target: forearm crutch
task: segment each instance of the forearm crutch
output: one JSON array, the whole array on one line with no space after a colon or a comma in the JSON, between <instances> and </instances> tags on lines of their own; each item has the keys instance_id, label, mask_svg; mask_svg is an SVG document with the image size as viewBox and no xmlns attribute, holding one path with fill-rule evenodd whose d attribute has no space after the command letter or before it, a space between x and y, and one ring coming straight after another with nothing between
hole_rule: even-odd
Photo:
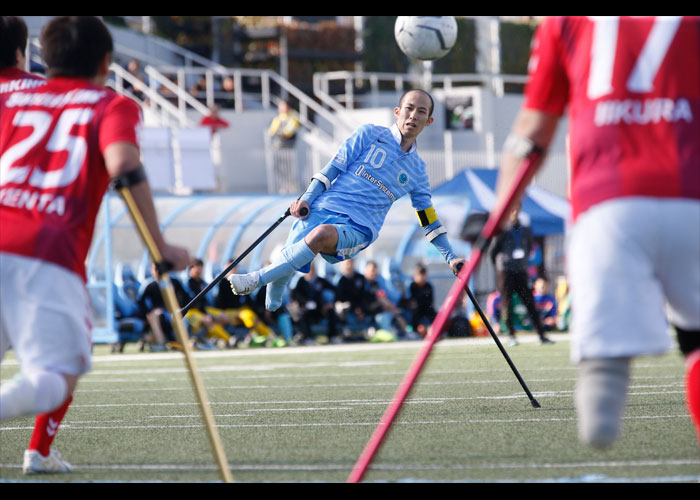
<instances>
[{"instance_id":1,"label":"forearm crutch","mask_svg":"<svg viewBox=\"0 0 700 500\"><path fill-rule=\"evenodd\" d=\"M506 360L517 379L526 393L533 407L538 408L541 406L536 399L535 399L504 348L501 343L484 313L470 289L466 285L465 290L476 310L490 334L493 339Z\"/></svg>"},{"instance_id":2,"label":"forearm crutch","mask_svg":"<svg viewBox=\"0 0 700 500\"><path fill-rule=\"evenodd\" d=\"M115 186L125 202L138 231L159 271L159 284L167 310L172 314L172 325L178 340L182 345L188 370L204 421L208 438L223 481L229 484L233 481L223 447L207 397L205 389L194 359L189 342L189 336L186 330L172 283L166 269L166 264L145 222L139 209L128 188Z\"/></svg>"},{"instance_id":3,"label":"forearm crutch","mask_svg":"<svg viewBox=\"0 0 700 500\"><path fill-rule=\"evenodd\" d=\"M427 359L434 344L441 333L462 291L466 286L468 281L487 249L491 239L497 232L502 223L506 219L509 209L522 194L535 173L537 165L542 155L540 151L536 151L522 161L513 183L503 203L492 211L472 249L467 265L463 266L432 324L431 330L425 338L419 351L392 400L346 481L352 483L360 481L376 453Z\"/></svg>"}]
</instances>

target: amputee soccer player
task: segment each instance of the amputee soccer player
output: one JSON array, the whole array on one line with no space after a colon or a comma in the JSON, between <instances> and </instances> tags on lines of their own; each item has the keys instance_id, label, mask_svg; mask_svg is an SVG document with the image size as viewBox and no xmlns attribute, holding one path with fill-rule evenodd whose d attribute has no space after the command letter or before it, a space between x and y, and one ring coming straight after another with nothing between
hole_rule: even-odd
<instances>
[{"instance_id":1,"label":"amputee soccer player","mask_svg":"<svg viewBox=\"0 0 700 500\"><path fill-rule=\"evenodd\" d=\"M670 349L667 321L675 328L679 346L686 359L686 392L688 407L700 438L700 16L672 16L668 17L560 17L545 19L535 33L524 103L506 143L498 186L499 202L504 200L522 159L536 148L548 148L560 117L568 106L572 171L570 189L574 223L566 254L573 310L571 359L579 366L575 396L580 440L593 446L607 447L618 438L627 395L631 360L637 356L661 354Z\"/></svg>"},{"instance_id":2,"label":"amputee soccer player","mask_svg":"<svg viewBox=\"0 0 700 500\"><path fill-rule=\"evenodd\" d=\"M0 16L0 95L8 94L17 91L29 90L45 84L46 80L42 77L28 72L24 70L26 62L25 54L28 37L28 29L23 19L16 16Z\"/></svg>"},{"instance_id":3,"label":"amputee soccer player","mask_svg":"<svg viewBox=\"0 0 700 500\"><path fill-rule=\"evenodd\" d=\"M45 85L0 96L0 269L0 356L12 348L20 364L20 374L0 387L0 420L26 415L49 413L67 408L79 378L90 369L91 335L90 306L86 288L85 259L91 243L97 213L110 179L118 179L129 188L164 258L178 269L184 269L189 262L188 250L165 243L160 232L149 186L140 162L137 133L140 122L140 109L136 103L105 88L113 46L110 33L98 17L55 17L41 32L42 52L49 80ZM52 449L47 457L32 449L25 453L24 472L69 472L71 467Z\"/></svg>"},{"instance_id":4,"label":"amputee soccer player","mask_svg":"<svg viewBox=\"0 0 700 500\"><path fill-rule=\"evenodd\" d=\"M305 193L290 206L290 214L297 217L282 252L270 266L247 274L233 274L228 277L234 293L241 295L249 294L257 288L267 285L266 308L273 311L280 307L285 289L295 271L307 272L310 263L318 253L331 264L351 258L375 241L392 204L404 195L409 195L428 240L439 250L456 275L458 265L465 260L454 255L445 231L432 206L430 187L424 161L418 156L416 139L423 129L432 123L433 99L426 91L416 89L405 93L394 111L396 123L389 128L368 124L361 126L342 144L334 158L319 172L314 175ZM307 215L301 216L303 208L309 210Z\"/></svg>"},{"instance_id":5,"label":"amputee soccer player","mask_svg":"<svg viewBox=\"0 0 700 500\"><path fill-rule=\"evenodd\" d=\"M0 16L0 95L34 88L45 84L46 80L42 77L28 72L24 70L26 63L25 53L28 39L28 29L23 19L16 16ZM48 458L51 454L51 446L56 436L60 425L72 400L72 393L59 407L49 413L44 413L37 415L28 448L25 452L25 461L24 466L25 472L32 472L32 457L37 454ZM71 465L60 459L59 452L55 451L51 460L57 467L68 471Z\"/></svg>"}]
</instances>

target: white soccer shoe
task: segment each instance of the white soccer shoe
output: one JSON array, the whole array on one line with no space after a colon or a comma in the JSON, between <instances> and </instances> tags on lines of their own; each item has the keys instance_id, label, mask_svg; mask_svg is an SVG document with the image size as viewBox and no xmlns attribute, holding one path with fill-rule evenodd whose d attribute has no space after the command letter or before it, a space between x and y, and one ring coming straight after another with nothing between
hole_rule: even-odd
<instances>
[{"instance_id":1,"label":"white soccer shoe","mask_svg":"<svg viewBox=\"0 0 700 500\"><path fill-rule=\"evenodd\" d=\"M72 467L69 463L62 459L60 453L56 450L52 448L48 456L44 458L37 450L25 450L24 456L23 471L26 474L57 473L67 473L72 471Z\"/></svg>"},{"instance_id":2,"label":"white soccer shoe","mask_svg":"<svg viewBox=\"0 0 700 500\"><path fill-rule=\"evenodd\" d=\"M251 293L256 289L257 289L260 283L260 279L258 273L250 273L246 274L232 274L227 278L235 295L247 295Z\"/></svg>"}]
</instances>

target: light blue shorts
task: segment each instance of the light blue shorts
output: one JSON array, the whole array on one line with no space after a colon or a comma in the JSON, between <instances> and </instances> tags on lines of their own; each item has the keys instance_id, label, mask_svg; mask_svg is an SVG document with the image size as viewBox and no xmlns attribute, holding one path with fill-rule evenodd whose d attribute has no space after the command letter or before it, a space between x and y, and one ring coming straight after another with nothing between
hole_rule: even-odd
<instances>
[{"instance_id":1,"label":"light blue shorts","mask_svg":"<svg viewBox=\"0 0 700 500\"><path fill-rule=\"evenodd\" d=\"M297 219L291 228L285 247L299 241L315 228L323 224L329 224L334 226L338 233L338 242L335 255L321 254L324 259L332 264L334 264L346 259L352 258L371 243L372 237L370 230L356 223L347 215L322 209L312 209L308 217L304 219ZM299 271L308 272L309 264Z\"/></svg>"}]
</instances>

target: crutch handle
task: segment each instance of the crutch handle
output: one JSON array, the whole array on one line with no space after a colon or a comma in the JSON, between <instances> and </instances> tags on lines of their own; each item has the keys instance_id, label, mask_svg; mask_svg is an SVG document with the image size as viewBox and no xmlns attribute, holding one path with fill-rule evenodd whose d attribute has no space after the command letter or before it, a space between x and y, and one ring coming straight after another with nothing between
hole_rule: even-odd
<instances>
[{"instance_id":1,"label":"crutch handle","mask_svg":"<svg viewBox=\"0 0 700 500\"><path fill-rule=\"evenodd\" d=\"M309 213L309 209L306 207L302 207L300 210L300 215L305 217ZM291 212L289 208L286 211L284 216L286 217L291 215Z\"/></svg>"}]
</instances>

